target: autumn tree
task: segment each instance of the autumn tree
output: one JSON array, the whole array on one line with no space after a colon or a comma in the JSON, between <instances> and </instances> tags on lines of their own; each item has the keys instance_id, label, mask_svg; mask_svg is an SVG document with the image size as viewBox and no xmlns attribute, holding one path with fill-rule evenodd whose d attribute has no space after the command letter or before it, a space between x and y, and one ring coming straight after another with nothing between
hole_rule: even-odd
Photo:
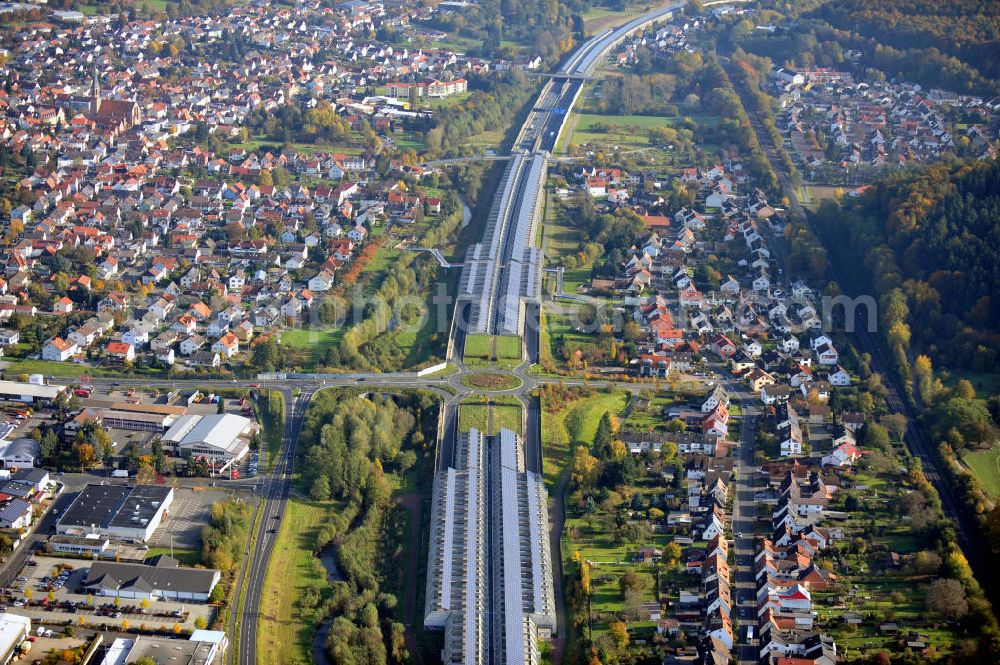
<instances>
[{"instance_id":1,"label":"autumn tree","mask_svg":"<svg viewBox=\"0 0 1000 665\"><path fill-rule=\"evenodd\" d=\"M621 621L612 621L609 626L609 634L611 637L615 646L620 650L625 649L629 643L629 635L626 624Z\"/></svg>"},{"instance_id":2,"label":"autumn tree","mask_svg":"<svg viewBox=\"0 0 1000 665\"><path fill-rule=\"evenodd\" d=\"M97 463L98 459L94 446L89 443L83 442L79 442L74 445L74 452L79 466L84 469L90 469Z\"/></svg>"},{"instance_id":3,"label":"autumn tree","mask_svg":"<svg viewBox=\"0 0 1000 665\"><path fill-rule=\"evenodd\" d=\"M571 481L575 487L588 487L593 483L599 463L598 459L591 455L585 446L579 445L575 447L573 457L571 468Z\"/></svg>"}]
</instances>

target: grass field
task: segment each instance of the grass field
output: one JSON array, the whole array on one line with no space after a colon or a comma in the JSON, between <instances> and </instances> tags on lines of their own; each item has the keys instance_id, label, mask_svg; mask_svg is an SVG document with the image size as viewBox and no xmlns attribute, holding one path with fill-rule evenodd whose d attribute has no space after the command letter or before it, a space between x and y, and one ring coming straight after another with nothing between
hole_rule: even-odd
<instances>
[{"instance_id":1,"label":"grass field","mask_svg":"<svg viewBox=\"0 0 1000 665\"><path fill-rule=\"evenodd\" d=\"M639 149L649 147L650 143L648 133L652 128L668 126L666 119L649 116L610 116L587 114L580 114L572 121L572 131L566 143L579 145L596 144L624 149ZM606 127L607 131L602 130L601 125Z\"/></svg>"},{"instance_id":2,"label":"grass field","mask_svg":"<svg viewBox=\"0 0 1000 665\"><path fill-rule=\"evenodd\" d=\"M278 454L280 449L283 436L283 432L279 424L278 426L271 417L263 417L263 437L267 452L265 462L265 467L268 472L272 471L278 460ZM277 394L284 408L284 397L281 392L276 391Z\"/></svg>"},{"instance_id":3,"label":"grass field","mask_svg":"<svg viewBox=\"0 0 1000 665\"><path fill-rule=\"evenodd\" d=\"M985 490L990 496L995 498L1000 497L1000 448L996 447L991 449L962 454L962 460L975 474L979 479Z\"/></svg>"},{"instance_id":4,"label":"grass field","mask_svg":"<svg viewBox=\"0 0 1000 665\"><path fill-rule=\"evenodd\" d=\"M598 34L611 27L617 26L635 18L640 14L648 12L655 8L667 4L661 0L652 2L642 3L631 2L625 3L629 11L621 11L603 7L592 7L582 14L586 34L592 36Z\"/></svg>"},{"instance_id":5,"label":"grass field","mask_svg":"<svg viewBox=\"0 0 1000 665\"><path fill-rule=\"evenodd\" d=\"M962 370L958 371L950 372L946 374L942 373L942 379L947 386L952 387L956 385L960 379L967 379L973 386L979 398L985 399L994 394L1000 393L1000 372L979 372Z\"/></svg>"},{"instance_id":6,"label":"grass field","mask_svg":"<svg viewBox=\"0 0 1000 665\"><path fill-rule=\"evenodd\" d=\"M493 401L492 407L485 398L473 398L459 406L458 431L463 433L474 427L487 434L494 434L504 427L521 434L521 427L522 417L520 404L513 398L506 399L500 398ZM493 413L493 427L489 428L489 418L490 408Z\"/></svg>"},{"instance_id":7,"label":"grass field","mask_svg":"<svg viewBox=\"0 0 1000 665\"><path fill-rule=\"evenodd\" d=\"M496 337L496 351L498 359L522 359L522 344L520 336L506 336L502 335Z\"/></svg>"},{"instance_id":8,"label":"grass field","mask_svg":"<svg viewBox=\"0 0 1000 665\"><path fill-rule=\"evenodd\" d=\"M577 332L574 328L575 317L568 313L559 313L552 311L555 307L547 306L545 320L545 336L548 341L549 351L559 364L564 361L557 352L557 348L561 342L583 344L595 342L595 336L584 332Z\"/></svg>"},{"instance_id":9,"label":"grass field","mask_svg":"<svg viewBox=\"0 0 1000 665\"><path fill-rule=\"evenodd\" d=\"M70 362L60 362L25 359L10 361L6 368L7 377L15 377L20 373L32 374L39 373L52 376L77 378L82 375L91 373L91 368Z\"/></svg>"},{"instance_id":10,"label":"grass field","mask_svg":"<svg viewBox=\"0 0 1000 665\"><path fill-rule=\"evenodd\" d=\"M602 416L607 412L617 415L626 407L628 399L626 393L601 393L580 400L554 414L546 410L543 405L542 420L543 471L547 486L551 491L569 462L573 447L577 444L591 445Z\"/></svg>"},{"instance_id":11,"label":"grass field","mask_svg":"<svg viewBox=\"0 0 1000 665\"><path fill-rule=\"evenodd\" d=\"M328 350L339 343L346 329L342 327L322 329L324 328L302 328L288 329L282 332L280 342L292 348L309 350L310 355L310 361L312 365L321 364Z\"/></svg>"},{"instance_id":12,"label":"grass field","mask_svg":"<svg viewBox=\"0 0 1000 665\"><path fill-rule=\"evenodd\" d=\"M466 335L464 350L464 357L469 358L476 358L489 359L492 355L492 336L481 334Z\"/></svg>"},{"instance_id":13,"label":"grass field","mask_svg":"<svg viewBox=\"0 0 1000 665\"><path fill-rule=\"evenodd\" d=\"M359 155L364 151L363 147L348 145L325 146L306 143L292 143L292 147L296 152L304 154L314 154L318 152L331 153L338 153L348 155ZM249 152L276 152L282 149L283 143L271 141L263 138L253 138L244 143L233 143L232 147L241 148Z\"/></svg>"},{"instance_id":14,"label":"grass field","mask_svg":"<svg viewBox=\"0 0 1000 665\"><path fill-rule=\"evenodd\" d=\"M327 589L328 583L325 572L313 552L316 533L326 521L328 511L333 504L319 504L293 498L288 502L276 545L269 563L264 583L258 628L258 643L257 664L312 663L310 650L318 619L312 612L305 612L298 601L308 586Z\"/></svg>"},{"instance_id":15,"label":"grass field","mask_svg":"<svg viewBox=\"0 0 1000 665\"><path fill-rule=\"evenodd\" d=\"M145 557L147 559L163 554L173 557L183 565L190 566L196 566L202 563L201 552L196 550L171 549L171 548L156 547L148 550Z\"/></svg>"}]
</instances>

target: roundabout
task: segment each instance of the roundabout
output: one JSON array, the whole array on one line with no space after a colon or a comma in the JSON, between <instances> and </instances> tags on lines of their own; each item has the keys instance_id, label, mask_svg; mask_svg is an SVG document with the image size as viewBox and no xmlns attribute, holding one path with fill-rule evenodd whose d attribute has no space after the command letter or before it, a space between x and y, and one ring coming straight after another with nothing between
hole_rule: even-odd
<instances>
[{"instance_id":1,"label":"roundabout","mask_svg":"<svg viewBox=\"0 0 1000 665\"><path fill-rule=\"evenodd\" d=\"M482 371L480 372L468 372L461 375L461 383L465 386L479 391L492 392L506 392L516 390L523 385L522 379L512 374L489 371Z\"/></svg>"}]
</instances>

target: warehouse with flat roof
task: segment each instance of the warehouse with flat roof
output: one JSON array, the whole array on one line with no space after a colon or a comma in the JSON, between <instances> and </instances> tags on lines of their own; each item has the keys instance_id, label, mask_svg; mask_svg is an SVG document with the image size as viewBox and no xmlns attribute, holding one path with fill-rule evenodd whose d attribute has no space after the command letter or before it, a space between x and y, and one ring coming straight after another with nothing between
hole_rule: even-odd
<instances>
[{"instance_id":1,"label":"warehouse with flat roof","mask_svg":"<svg viewBox=\"0 0 1000 665\"><path fill-rule=\"evenodd\" d=\"M66 386L60 385L42 385L34 383L29 383L10 381L0 381L0 399L14 401L19 401L27 403L48 403L56 399L59 394L66 390Z\"/></svg>"},{"instance_id":2,"label":"warehouse with flat roof","mask_svg":"<svg viewBox=\"0 0 1000 665\"><path fill-rule=\"evenodd\" d=\"M149 539L162 522L174 497L173 488L153 485L124 486L87 484L56 523L57 534L75 536L97 534L114 539L143 542Z\"/></svg>"}]
</instances>

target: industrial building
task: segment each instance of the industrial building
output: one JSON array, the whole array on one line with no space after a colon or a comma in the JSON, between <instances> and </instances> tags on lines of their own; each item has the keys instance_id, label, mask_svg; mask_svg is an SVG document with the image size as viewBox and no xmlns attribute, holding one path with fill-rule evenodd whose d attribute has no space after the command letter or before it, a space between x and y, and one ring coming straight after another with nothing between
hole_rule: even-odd
<instances>
[{"instance_id":1,"label":"industrial building","mask_svg":"<svg viewBox=\"0 0 1000 665\"><path fill-rule=\"evenodd\" d=\"M85 536L52 535L47 542L48 547L51 552L95 557L103 555L110 550L110 542L107 537L96 534L89 534Z\"/></svg>"},{"instance_id":2,"label":"industrial building","mask_svg":"<svg viewBox=\"0 0 1000 665\"><path fill-rule=\"evenodd\" d=\"M180 567L178 561L166 555L158 555L140 563L127 563L95 561L91 564L82 586L88 593L132 599L159 599L177 601L207 601L212 591L222 578L219 570Z\"/></svg>"},{"instance_id":3,"label":"industrial building","mask_svg":"<svg viewBox=\"0 0 1000 665\"><path fill-rule=\"evenodd\" d=\"M206 416L194 415L187 415L180 418L162 437L162 442L166 450L177 456L186 457L205 457L215 466L215 472L224 471L229 465L243 458L249 450L250 440L258 430L257 422L245 417L233 414L215 414Z\"/></svg>"},{"instance_id":4,"label":"industrial building","mask_svg":"<svg viewBox=\"0 0 1000 665\"><path fill-rule=\"evenodd\" d=\"M31 382L5 381L0 381L0 399L4 400L46 404L55 400L68 387L61 385L43 385L43 380L37 379Z\"/></svg>"},{"instance_id":5,"label":"industrial building","mask_svg":"<svg viewBox=\"0 0 1000 665\"><path fill-rule=\"evenodd\" d=\"M33 467L39 455L40 443L34 439L26 437L21 437L10 441L0 440L0 461L5 469L16 468Z\"/></svg>"},{"instance_id":6,"label":"industrial building","mask_svg":"<svg viewBox=\"0 0 1000 665\"><path fill-rule=\"evenodd\" d=\"M133 431L163 432L169 429L176 421L187 413L187 407L153 404L133 404L122 402L113 402L105 406L98 406L103 401L90 399L90 404L77 415L64 424L64 436L71 438L88 423L94 422L107 429L117 429Z\"/></svg>"},{"instance_id":7,"label":"industrial building","mask_svg":"<svg viewBox=\"0 0 1000 665\"><path fill-rule=\"evenodd\" d=\"M179 665L211 665L224 654L228 643L225 634L221 631L195 630L188 640L169 639L152 636L139 636L135 638L116 638L109 646L99 665L122 665L135 662L142 658L149 658L158 663L175 663Z\"/></svg>"},{"instance_id":8,"label":"industrial building","mask_svg":"<svg viewBox=\"0 0 1000 665\"><path fill-rule=\"evenodd\" d=\"M56 533L62 535L85 536L89 534L97 534L114 539L143 542L149 539L162 522L174 497L173 488L153 485L141 485L129 487L114 485L100 485L88 484L75 499L56 524Z\"/></svg>"},{"instance_id":9,"label":"industrial building","mask_svg":"<svg viewBox=\"0 0 1000 665\"><path fill-rule=\"evenodd\" d=\"M523 442L517 434L505 428L492 437L473 429L458 436L453 464L436 474L433 492L424 627L444 630L443 663L501 663L515 665L533 665L540 662L538 639L551 636L557 629L545 485L540 474L525 471Z\"/></svg>"},{"instance_id":10,"label":"industrial building","mask_svg":"<svg viewBox=\"0 0 1000 665\"><path fill-rule=\"evenodd\" d=\"M5 664L11 662L20 649L20 645L28 638L31 632L31 621L29 617L3 612L0 616L0 662Z\"/></svg>"}]
</instances>

